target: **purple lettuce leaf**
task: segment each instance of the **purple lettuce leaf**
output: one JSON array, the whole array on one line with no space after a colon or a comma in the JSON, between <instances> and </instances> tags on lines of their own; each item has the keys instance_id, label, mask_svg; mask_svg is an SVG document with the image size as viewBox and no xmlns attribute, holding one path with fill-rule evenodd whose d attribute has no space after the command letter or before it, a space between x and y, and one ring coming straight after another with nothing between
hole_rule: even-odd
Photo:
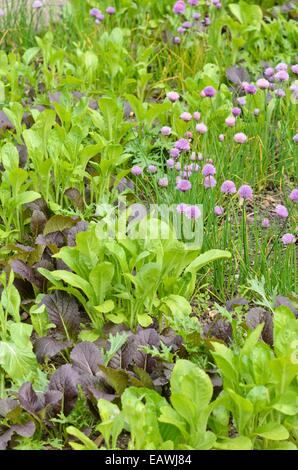
<instances>
[{"instance_id":1,"label":"purple lettuce leaf","mask_svg":"<svg viewBox=\"0 0 298 470\"><path fill-rule=\"evenodd\" d=\"M62 393L63 397L64 411L65 415L68 415L72 410L75 405L78 396L78 392L77 387L79 383L79 377L77 373L74 369L70 364L65 364L57 369L55 373L52 376L49 384L48 391L58 391Z\"/></svg>"},{"instance_id":2,"label":"purple lettuce leaf","mask_svg":"<svg viewBox=\"0 0 298 470\"><path fill-rule=\"evenodd\" d=\"M36 355L38 362L40 363L44 362L45 358L51 358L57 355L58 353L71 346L71 341L59 341L54 339L50 337L41 337L37 338L34 344L34 351Z\"/></svg>"},{"instance_id":3,"label":"purple lettuce leaf","mask_svg":"<svg viewBox=\"0 0 298 470\"><path fill-rule=\"evenodd\" d=\"M16 434L22 437L28 438L32 437L35 432L36 427L33 421L28 421L27 423L21 424L17 424L13 425L5 432L0 437L0 450L6 450L8 445L14 434Z\"/></svg>"},{"instance_id":4,"label":"purple lettuce leaf","mask_svg":"<svg viewBox=\"0 0 298 470\"><path fill-rule=\"evenodd\" d=\"M103 360L102 355L99 349L91 342L85 341L76 345L72 351L70 355L72 362L74 368L78 374L84 374L95 375L99 373L99 365L103 364Z\"/></svg>"},{"instance_id":5,"label":"purple lettuce leaf","mask_svg":"<svg viewBox=\"0 0 298 470\"><path fill-rule=\"evenodd\" d=\"M5 417L19 405L17 400L10 398L3 398L5 399L0 399L0 416Z\"/></svg>"},{"instance_id":6,"label":"purple lettuce leaf","mask_svg":"<svg viewBox=\"0 0 298 470\"><path fill-rule=\"evenodd\" d=\"M18 394L18 397L21 407L29 413L35 415L44 408L45 404L45 400L43 394L37 394L33 389L31 382L25 382L21 387Z\"/></svg>"},{"instance_id":7,"label":"purple lettuce leaf","mask_svg":"<svg viewBox=\"0 0 298 470\"><path fill-rule=\"evenodd\" d=\"M73 297L66 293L61 291L57 291L52 294L48 294L43 297L42 304L46 305L46 306L50 321L56 325L58 331L65 332L65 328L69 334L75 334L79 331L80 323L80 313L78 305L76 301Z\"/></svg>"}]
</instances>

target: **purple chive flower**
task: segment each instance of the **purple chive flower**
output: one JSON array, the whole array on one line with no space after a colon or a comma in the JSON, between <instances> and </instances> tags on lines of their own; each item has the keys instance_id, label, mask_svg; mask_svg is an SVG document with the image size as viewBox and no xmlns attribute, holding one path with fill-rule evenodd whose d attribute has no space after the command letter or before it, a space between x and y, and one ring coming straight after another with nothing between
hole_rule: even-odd
<instances>
[{"instance_id":1,"label":"purple chive flower","mask_svg":"<svg viewBox=\"0 0 298 470\"><path fill-rule=\"evenodd\" d=\"M201 134L205 134L208 130L207 126L203 123L198 123L196 126L197 133L198 131Z\"/></svg>"},{"instance_id":2,"label":"purple chive flower","mask_svg":"<svg viewBox=\"0 0 298 470\"><path fill-rule=\"evenodd\" d=\"M260 112L259 108L255 108L254 111L254 115L257 116L261 113Z\"/></svg>"},{"instance_id":3,"label":"purple chive flower","mask_svg":"<svg viewBox=\"0 0 298 470\"><path fill-rule=\"evenodd\" d=\"M294 93L298 93L298 85L296 85L293 83L290 87L289 89Z\"/></svg>"},{"instance_id":4,"label":"purple chive flower","mask_svg":"<svg viewBox=\"0 0 298 470\"><path fill-rule=\"evenodd\" d=\"M296 188L292 190L289 196L290 200L295 203L298 203L298 188Z\"/></svg>"},{"instance_id":5,"label":"purple chive flower","mask_svg":"<svg viewBox=\"0 0 298 470\"><path fill-rule=\"evenodd\" d=\"M1 17L5 16L5 12L1 7L0 9L0 17Z\"/></svg>"},{"instance_id":6,"label":"purple chive flower","mask_svg":"<svg viewBox=\"0 0 298 470\"><path fill-rule=\"evenodd\" d=\"M181 43L181 39L177 36L176 35L173 39L173 43L176 44L180 44Z\"/></svg>"},{"instance_id":7,"label":"purple chive flower","mask_svg":"<svg viewBox=\"0 0 298 470\"><path fill-rule=\"evenodd\" d=\"M187 208L185 210L185 214L188 219L198 219L202 215L200 210L199 207L195 205L190 205L192 206L187 206Z\"/></svg>"},{"instance_id":8,"label":"purple chive flower","mask_svg":"<svg viewBox=\"0 0 298 470\"><path fill-rule=\"evenodd\" d=\"M293 138L293 140L296 144L298 141L298 134L295 134Z\"/></svg>"},{"instance_id":9,"label":"purple chive flower","mask_svg":"<svg viewBox=\"0 0 298 470\"><path fill-rule=\"evenodd\" d=\"M102 14L101 14L95 19L95 23L98 24L100 24L103 20L104 19L104 15Z\"/></svg>"},{"instance_id":10,"label":"purple chive flower","mask_svg":"<svg viewBox=\"0 0 298 470\"><path fill-rule=\"evenodd\" d=\"M169 152L171 157L175 158L175 159L179 157L180 153L179 149L178 148L174 148L169 151L171 152Z\"/></svg>"},{"instance_id":11,"label":"purple chive flower","mask_svg":"<svg viewBox=\"0 0 298 470\"><path fill-rule=\"evenodd\" d=\"M136 165L137 166L133 166L131 169L131 173L135 176L138 176L142 174L143 171L141 167Z\"/></svg>"},{"instance_id":12,"label":"purple chive flower","mask_svg":"<svg viewBox=\"0 0 298 470\"><path fill-rule=\"evenodd\" d=\"M207 176L206 178L205 176L204 183L204 187L207 189L212 188L216 186L216 179L212 176Z\"/></svg>"},{"instance_id":13,"label":"purple chive flower","mask_svg":"<svg viewBox=\"0 0 298 470\"><path fill-rule=\"evenodd\" d=\"M286 95L285 91L282 89L280 88L275 90L275 95L280 98L285 97Z\"/></svg>"},{"instance_id":14,"label":"purple chive flower","mask_svg":"<svg viewBox=\"0 0 298 470\"><path fill-rule=\"evenodd\" d=\"M101 13L99 9L97 8L92 8L89 13L90 15L91 16L97 18Z\"/></svg>"},{"instance_id":15,"label":"purple chive flower","mask_svg":"<svg viewBox=\"0 0 298 470\"><path fill-rule=\"evenodd\" d=\"M199 121L201 117L201 113L197 111L193 113L193 118L197 121Z\"/></svg>"},{"instance_id":16,"label":"purple chive flower","mask_svg":"<svg viewBox=\"0 0 298 470\"><path fill-rule=\"evenodd\" d=\"M149 165L147 169L149 173L156 173L157 171L157 167L154 165Z\"/></svg>"},{"instance_id":17,"label":"purple chive flower","mask_svg":"<svg viewBox=\"0 0 298 470\"><path fill-rule=\"evenodd\" d=\"M167 126L163 126L161 129L161 133L163 136L167 136L171 135L172 131L172 129L171 128Z\"/></svg>"},{"instance_id":18,"label":"purple chive flower","mask_svg":"<svg viewBox=\"0 0 298 470\"><path fill-rule=\"evenodd\" d=\"M274 69L271 67L267 67L264 72L264 75L269 78L273 76L274 74Z\"/></svg>"},{"instance_id":19,"label":"purple chive flower","mask_svg":"<svg viewBox=\"0 0 298 470\"><path fill-rule=\"evenodd\" d=\"M110 15L114 15L116 11L116 9L112 6L108 6L106 9L106 13Z\"/></svg>"},{"instance_id":20,"label":"purple chive flower","mask_svg":"<svg viewBox=\"0 0 298 470\"><path fill-rule=\"evenodd\" d=\"M283 241L281 242L285 245L295 244L296 240L295 236L293 234L287 233L283 235L281 240Z\"/></svg>"},{"instance_id":21,"label":"purple chive flower","mask_svg":"<svg viewBox=\"0 0 298 470\"><path fill-rule=\"evenodd\" d=\"M32 8L37 9L41 8L42 6L43 8L43 2L40 0L35 0L32 5Z\"/></svg>"},{"instance_id":22,"label":"purple chive flower","mask_svg":"<svg viewBox=\"0 0 298 470\"><path fill-rule=\"evenodd\" d=\"M292 66L291 69L294 74L298 74L298 64L296 64Z\"/></svg>"},{"instance_id":23,"label":"purple chive flower","mask_svg":"<svg viewBox=\"0 0 298 470\"><path fill-rule=\"evenodd\" d=\"M175 169L178 171L182 170L181 169L181 163L180 162L176 162L175 165Z\"/></svg>"},{"instance_id":24,"label":"purple chive flower","mask_svg":"<svg viewBox=\"0 0 298 470\"><path fill-rule=\"evenodd\" d=\"M220 134L219 137L218 136L220 142L223 142L225 138L224 134Z\"/></svg>"},{"instance_id":25,"label":"purple chive flower","mask_svg":"<svg viewBox=\"0 0 298 470\"><path fill-rule=\"evenodd\" d=\"M268 228L270 227L270 222L268 218L264 218L261 223L262 227L267 229Z\"/></svg>"},{"instance_id":26,"label":"purple chive flower","mask_svg":"<svg viewBox=\"0 0 298 470\"><path fill-rule=\"evenodd\" d=\"M190 181L186 179L180 179L176 184L176 188L180 191L185 192L191 189L192 187L192 185Z\"/></svg>"},{"instance_id":27,"label":"purple chive flower","mask_svg":"<svg viewBox=\"0 0 298 470\"><path fill-rule=\"evenodd\" d=\"M167 167L171 169L174 168L175 162L173 159L168 159L166 163L167 163Z\"/></svg>"},{"instance_id":28,"label":"purple chive flower","mask_svg":"<svg viewBox=\"0 0 298 470\"><path fill-rule=\"evenodd\" d=\"M162 177L164 178L160 178L158 181L158 184L159 186L164 188L168 186L168 181L167 177Z\"/></svg>"},{"instance_id":29,"label":"purple chive flower","mask_svg":"<svg viewBox=\"0 0 298 470\"><path fill-rule=\"evenodd\" d=\"M191 131L186 131L184 137L188 139L192 139L193 135Z\"/></svg>"},{"instance_id":30,"label":"purple chive flower","mask_svg":"<svg viewBox=\"0 0 298 470\"><path fill-rule=\"evenodd\" d=\"M184 112L180 115L180 119L181 119L186 122L187 122L191 121L192 117L192 115L188 112Z\"/></svg>"},{"instance_id":31,"label":"purple chive flower","mask_svg":"<svg viewBox=\"0 0 298 470\"><path fill-rule=\"evenodd\" d=\"M244 82L241 82L241 86L242 90L246 90L245 89L249 84L250 83L246 81L242 81Z\"/></svg>"},{"instance_id":32,"label":"purple chive flower","mask_svg":"<svg viewBox=\"0 0 298 470\"><path fill-rule=\"evenodd\" d=\"M182 25L182 27L186 29L190 29L192 27L192 23L188 21L185 21Z\"/></svg>"},{"instance_id":33,"label":"purple chive flower","mask_svg":"<svg viewBox=\"0 0 298 470\"><path fill-rule=\"evenodd\" d=\"M251 84L250 85L249 83L244 85L244 91L248 94L254 95L256 93L257 89L255 85Z\"/></svg>"},{"instance_id":34,"label":"purple chive flower","mask_svg":"<svg viewBox=\"0 0 298 470\"><path fill-rule=\"evenodd\" d=\"M280 63L275 67L276 71L287 71L288 67L286 63Z\"/></svg>"},{"instance_id":35,"label":"purple chive flower","mask_svg":"<svg viewBox=\"0 0 298 470\"><path fill-rule=\"evenodd\" d=\"M247 141L247 137L244 133L240 132L241 133L236 133L234 136L234 141L237 143L242 144L246 142Z\"/></svg>"},{"instance_id":36,"label":"purple chive flower","mask_svg":"<svg viewBox=\"0 0 298 470\"><path fill-rule=\"evenodd\" d=\"M184 27L181 26L177 28L177 32L180 34L184 34L186 30Z\"/></svg>"},{"instance_id":37,"label":"purple chive flower","mask_svg":"<svg viewBox=\"0 0 298 470\"><path fill-rule=\"evenodd\" d=\"M202 92L202 96L211 98L215 96L216 92L215 88L211 86L208 86L204 88Z\"/></svg>"},{"instance_id":38,"label":"purple chive flower","mask_svg":"<svg viewBox=\"0 0 298 470\"><path fill-rule=\"evenodd\" d=\"M288 211L286 207L284 205L278 204L275 209L275 211L278 216L279 217L284 219L288 217Z\"/></svg>"},{"instance_id":39,"label":"purple chive flower","mask_svg":"<svg viewBox=\"0 0 298 470\"><path fill-rule=\"evenodd\" d=\"M180 96L177 92L173 91L167 93L167 97L171 102L175 102L179 100Z\"/></svg>"},{"instance_id":40,"label":"purple chive flower","mask_svg":"<svg viewBox=\"0 0 298 470\"><path fill-rule=\"evenodd\" d=\"M232 194L236 193L236 187L234 182L230 180L225 180L227 181L224 181L221 187L221 192L225 194Z\"/></svg>"},{"instance_id":41,"label":"purple chive flower","mask_svg":"<svg viewBox=\"0 0 298 470\"><path fill-rule=\"evenodd\" d=\"M207 26L211 25L211 19L207 16L206 16L203 22L204 25Z\"/></svg>"},{"instance_id":42,"label":"purple chive flower","mask_svg":"<svg viewBox=\"0 0 298 470\"><path fill-rule=\"evenodd\" d=\"M183 0L179 0L174 4L173 8L173 12L176 14L183 14L185 13L186 7L185 2Z\"/></svg>"},{"instance_id":43,"label":"purple chive flower","mask_svg":"<svg viewBox=\"0 0 298 470\"><path fill-rule=\"evenodd\" d=\"M177 213L181 214L185 213L186 210L188 206L186 205L188 204L181 203L177 205L176 209Z\"/></svg>"},{"instance_id":44,"label":"purple chive flower","mask_svg":"<svg viewBox=\"0 0 298 470\"><path fill-rule=\"evenodd\" d=\"M244 97L239 97L237 100L238 104L241 106L245 106L246 104L246 98Z\"/></svg>"},{"instance_id":45,"label":"purple chive flower","mask_svg":"<svg viewBox=\"0 0 298 470\"><path fill-rule=\"evenodd\" d=\"M193 19L197 21L198 20L200 19L201 15L199 12L194 12L192 16L193 16Z\"/></svg>"},{"instance_id":46,"label":"purple chive flower","mask_svg":"<svg viewBox=\"0 0 298 470\"><path fill-rule=\"evenodd\" d=\"M216 167L215 169L214 165L208 163L203 167L202 172L203 176L205 176L206 177L211 175L212 176L216 174Z\"/></svg>"},{"instance_id":47,"label":"purple chive flower","mask_svg":"<svg viewBox=\"0 0 298 470\"><path fill-rule=\"evenodd\" d=\"M252 199L253 195L253 193L252 188L248 185L245 184L240 187L238 192L239 196L243 199Z\"/></svg>"},{"instance_id":48,"label":"purple chive flower","mask_svg":"<svg viewBox=\"0 0 298 470\"><path fill-rule=\"evenodd\" d=\"M175 142L175 146L178 150L183 151L189 151L190 149L190 144L188 140L183 138L182 138Z\"/></svg>"},{"instance_id":49,"label":"purple chive flower","mask_svg":"<svg viewBox=\"0 0 298 470\"><path fill-rule=\"evenodd\" d=\"M269 81L263 78L261 78L257 80L256 84L258 88L263 89L268 89L270 84Z\"/></svg>"},{"instance_id":50,"label":"purple chive flower","mask_svg":"<svg viewBox=\"0 0 298 470\"><path fill-rule=\"evenodd\" d=\"M281 70L277 72L274 77L276 81L285 81L289 80L289 75L286 71L282 70Z\"/></svg>"},{"instance_id":51,"label":"purple chive flower","mask_svg":"<svg viewBox=\"0 0 298 470\"><path fill-rule=\"evenodd\" d=\"M215 206L214 209L214 214L219 217L220 216L222 216L224 212L224 208L221 206Z\"/></svg>"},{"instance_id":52,"label":"purple chive flower","mask_svg":"<svg viewBox=\"0 0 298 470\"><path fill-rule=\"evenodd\" d=\"M188 4L192 6L197 6L199 2L199 0L188 0Z\"/></svg>"},{"instance_id":53,"label":"purple chive flower","mask_svg":"<svg viewBox=\"0 0 298 470\"><path fill-rule=\"evenodd\" d=\"M239 107L234 107L233 106L232 111L233 116L237 117L238 116L240 115L242 111L241 110Z\"/></svg>"},{"instance_id":54,"label":"purple chive flower","mask_svg":"<svg viewBox=\"0 0 298 470\"><path fill-rule=\"evenodd\" d=\"M232 127L235 126L236 120L234 116L229 116L229 117L225 119L225 123L228 127Z\"/></svg>"}]
</instances>

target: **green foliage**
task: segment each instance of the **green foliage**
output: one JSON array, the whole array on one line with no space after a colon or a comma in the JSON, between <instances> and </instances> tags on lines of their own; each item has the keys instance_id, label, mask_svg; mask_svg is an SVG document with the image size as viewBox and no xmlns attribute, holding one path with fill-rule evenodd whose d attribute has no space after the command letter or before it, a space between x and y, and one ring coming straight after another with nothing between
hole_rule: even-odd
<instances>
[{"instance_id":1,"label":"green foliage","mask_svg":"<svg viewBox=\"0 0 298 470\"><path fill-rule=\"evenodd\" d=\"M274 311L274 352L265 343L258 341L263 325L259 325L248 337L240 351L234 351L219 343L213 343L214 352L212 354L223 379L222 405L232 414L235 426L239 435L250 439L255 449L274 449L283 448L283 440L288 448L296 448L296 441L295 426L291 425L287 417L297 415L296 401L298 368L297 357L298 321L287 307L280 307Z\"/></svg>"},{"instance_id":2,"label":"green foliage","mask_svg":"<svg viewBox=\"0 0 298 470\"><path fill-rule=\"evenodd\" d=\"M178 360L175 366L171 378L171 391L170 404L155 392L147 389L133 388L127 389L121 397L121 410L115 405L103 400L99 400L98 406L103 423L98 425L98 429L104 437L107 448L115 449L119 435L125 429L130 432L129 449L156 450L189 449L203 450L217 448L216 435L206 429L208 418L216 402L211 403L213 388L210 380L206 373L197 366L186 360ZM250 448L249 440L244 438L225 439L225 445L235 449Z\"/></svg>"},{"instance_id":3,"label":"green foliage","mask_svg":"<svg viewBox=\"0 0 298 470\"><path fill-rule=\"evenodd\" d=\"M153 391L148 389L128 388L121 397L121 408L104 400L99 400L98 405L102 421L97 427L104 437L107 448L117 449L117 440L123 429L130 433L129 449L222 449L226 450L249 449L296 449L297 438L295 421L293 417L297 415L297 377L298 371L297 356L298 322L287 307L281 307L275 311L274 327L275 341L274 351L259 339L263 324L249 334L241 350L235 351L220 343L212 342L214 350L212 354L223 380L223 390L216 400L212 401L213 387L210 379L204 371L190 361L180 359L176 363L172 373L170 382L171 388L170 403ZM229 438L231 416L237 435L233 438ZM287 343L283 343L284 331L292 331Z\"/></svg>"},{"instance_id":4,"label":"green foliage","mask_svg":"<svg viewBox=\"0 0 298 470\"><path fill-rule=\"evenodd\" d=\"M198 256L199 250L195 249L190 250L182 241L177 240L170 228L164 222L160 223L157 219L148 219L149 234L159 226L161 230L167 230L169 238L144 237L142 233L144 229L143 222L137 227L133 238L103 239L99 237L97 229L94 225L89 231L78 234L76 247L64 247L54 257L62 260L73 272L62 270L49 272L42 267L39 271L52 282L55 288L64 290L76 296L88 313L94 328L100 331L105 319L117 324L126 323L133 329L139 324L146 327L151 324L153 315L159 317L161 312L166 310L170 316L175 316L176 311L180 310L183 315L189 316L191 309L187 299L191 298L195 288L197 272L206 265L218 259L231 257L229 253L218 250L213 250ZM65 283L67 287L62 287L61 280Z\"/></svg>"},{"instance_id":5,"label":"green foliage","mask_svg":"<svg viewBox=\"0 0 298 470\"><path fill-rule=\"evenodd\" d=\"M30 340L30 337L32 333L32 326L24 323L14 323L10 322L7 326L7 339L0 341L0 365L7 374L12 380L20 380L25 378L29 370L37 370L37 361L32 349L32 344Z\"/></svg>"}]
</instances>

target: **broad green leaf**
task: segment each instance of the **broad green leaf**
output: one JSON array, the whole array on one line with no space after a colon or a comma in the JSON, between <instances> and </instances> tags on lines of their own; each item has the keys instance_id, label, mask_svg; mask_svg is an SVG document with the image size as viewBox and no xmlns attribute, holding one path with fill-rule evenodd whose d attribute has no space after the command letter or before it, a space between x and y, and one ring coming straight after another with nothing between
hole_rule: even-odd
<instances>
[{"instance_id":1,"label":"broad green leaf","mask_svg":"<svg viewBox=\"0 0 298 470\"><path fill-rule=\"evenodd\" d=\"M15 200L17 206L29 203L34 201L35 200L40 198L42 196L38 193L33 191L27 191L16 195Z\"/></svg>"},{"instance_id":2,"label":"broad green leaf","mask_svg":"<svg viewBox=\"0 0 298 470\"><path fill-rule=\"evenodd\" d=\"M93 297L94 297L96 303L97 301L100 305L104 303L105 297L112 287L112 282L114 274L114 265L111 263L106 261L96 265L91 271L89 277L89 281L94 293Z\"/></svg>"},{"instance_id":3,"label":"broad green leaf","mask_svg":"<svg viewBox=\"0 0 298 470\"><path fill-rule=\"evenodd\" d=\"M40 47L31 47L24 52L23 56L23 60L26 65L29 65L30 63L38 53L40 49L38 48Z\"/></svg>"},{"instance_id":4,"label":"broad green leaf","mask_svg":"<svg viewBox=\"0 0 298 470\"><path fill-rule=\"evenodd\" d=\"M206 252L200 255L186 268L185 272L190 272L194 273L196 272L206 265L212 262L222 259L227 259L231 258L231 254L229 252L222 250L213 249Z\"/></svg>"},{"instance_id":5,"label":"broad green leaf","mask_svg":"<svg viewBox=\"0 0 298 470\"><path fill-rule=\"evenodd\" d=\"M110 440L112 439L112 448L115 448L117 443L118 438L122 431L124 427L124 420L117 405L113 404L106 400L100 399L97 404L101 419L101 423L97 426L97 430L102 434L105 440L106 445L109 447Z\"/></svg>"},{"instance_id":6,"label":"broad green leaf","mask_svg":"<svg viewBox=\"0 0 298 470\"><path fill-rule=\"evenodd\" d=\"M252 450L253 445L252 444L251 440L247 437L241 436L239 436L234 438L217 441L215 445L214 444L215 449L224 450Z\"/></svg>"},{"instance_id":7,"label":"broad green leaf","mask_svg":"<svg viewBox=\"0 0 298 470\"><path fill-rule=\"evenodd\" d=\"M267 439L278 441L287 440L289 437L289 433L287 429L282 425L275 422L269 422L262 426L257 428L255 431L255 434L264 438Z\"/></svg>"},{"instance_id":8,"label":"broad green leaf","mask_svg":"<svg viewBox=\"0 0 298 470\"><path fill-rule=\"evenodd\" d=\"M191 314L191 307L190 303L183 297L174 294L167 297L164 297L161 301L169 310L172 315L175 316L175 314L179 313L183 315L188 316Z\"/></svg>"},{"instance_id":9,"label":"broad green leaf","mask_svg":"<svg viewBox=\"0 0 298 470\"><path fill-rule=\"evenodd\" d=\"M10 337L10 341L0 341L0 364L12 380L25 378L29 371L33 371L37 369L37 363L30 338L33 329L31 325L20 323L13 323L9 325Z\"/></svg>"},{"instance_id":10,"label":"broad green leaf","mask_svg":"<svg viewBox=\"0 0 298 470\"><path fill-rule=\"evenodd\" d=\"M2 148L0 153L0 157L5 170L10 171L19 167L19 154L16 147L11 143L6 143Z\"/></svg>"},{"instance_id":11,"label":"broad green leaf","mask_svg":"<svg viewBox=\"0 0 298 470\"><path fill-rule=\"evenodd\" d=\"M82 432L73 426L68 426L66 430L68 434L77 438L80 442L84 443L82 445L75 443L76 442L69 441L69 443L73 449L78 450L98 450L98 448L96 444Z\"/></svg>"},{"instance_id":12,"label":"broad green leaf","mask_svg":"<svg viewBox=\"0 0 298 470\"><path fill-rule=\"evenodd\" d=\"M189 434L187 430L187 425L184 419L171 407L167 405L168 406L161 407L161 414L159 418L159 422L170 424L176 427L182 435L183 436L185 440L189 439Z\"/></svg>"},{"instance_id":13,"label":"broad green leaf","mask_svg":"<svg viewBox=\"0 0 298 470\"><path fill-rule=\"evenodd\" d=\"M145 298L146 296L150 296L150 298L154 296L158 288L160 281L161 270L161 266L157 263L147 263L141 268L135 277L136 291L136 296L138 297Z\"/></svg>"},{"instance_id":14,"label":"broad green leaf","mask_svg":"<svg viewBox=\"0 0 298 470\"><path fill-rule=\"evenodd\" d=\"M152 324L153 320L148 314L144 313L142 314L138 314L137 317L138 322L142 327L146 328Z\"/></svg>"},{"instance_id":15,"label":"broad green leaf","mask_svg":"<svg viewBox=\"0 0 298 470\"><path fill-rule=\"evenodd\" d=\"M100 335L101 334L93 330L81 330L81 331L79 334L79 338L81 341L85 341L94 342L99 339Z\"/></svg>"},{"instance_id":16,"label":"broad green leaf","mask_svg":"<svg viewBox=\"0 0 298 470\"><path fill-rule=\"evenodd\" d=\"M293 416L298 416L298 392L297 387L293 388L294 389L289 389L284 393L282 395L277 402L272 405L272 407L281 413L286 415Z\"/></svg>"},{"instance_id":17,"label":"broad green leaf","mask_svg":"<svg viewBox=\"0 0 298 470\"><path fill-rule=\"evenodd\" d=\"M287 306L281 306L275 309L273 318L274 322L274 351L277 356L283 356L289 354L294 356L297 350L298 340L298 321L293 313Z\"/></svg>"},{"instance_id":18,"label":"broad green leaf","mask_svg":"<svg viewBox=\"0 0 298 470\"><path fill-rule=\"evenodd\" d=\"M210 351L215 360L216 364L219 369L224 381L227 386L234 387L238 382L238 372L236 367L235 360L233 353L229 348L222 344L217 342L211 342L215 352Z\"/></svg>"},{"instance_id":19,"label":"broad green leaf","mask_svg":"<svg viewBox=\"0 0 298 470\"><path fill-rule=\"evenodd\" d=\"M227 389L229 394L234 403L234 406L232 412L236 423L237 429L240 434L243 434L246 427L252 418L253 414L253 404L248 400L236 393L232 389Z\"/></svg>"},{"instance_id":20,"label":"broad green leaf","mask_svg":"<svg viewBox=\"0 0 298 470\"><path fill-rule=\"evenodd\" d=\"M117 324L125 323L127 322L127 318L126 316L123 312L119 312L118 310L118 312L111 314L107 314L106 317L108 321L109 319L112 323Z\"/></svg>"},{"instance_id":21,"label":"broad green leaf","mask_svg":"<svg viewBox=\"0 0 298 470\"><path fill-rule=\"evenodd\" d=\"M95 307L94 307L96 311L97 311L100 313L108 313L112 311L115 307L115 305L113 301L111 300L106 300L106 301L102 303L102 304Z\"/></svg>"},{"instance_id":22,"label":"broad green leaf","mask_svg":"<svg viewBox=\"0 0 298 470\"><path fill-rule=\"evenodd\" d=\"M58 270L56 271L52 271L51 274L55 280L61 280L65 282L71 286L81 289L89 299L93 299L93 291L89 283L79 276L73 273L66 271L62 270Z\"/></svg>"},{"instance_id":23,"label":"broad green leaf","mask_svg":"<svg viewBox=\"0 0 298 470\"><path fill-rule=\"evenodd\" d=\"M259 324L249 335L244 344L241 350L240 355L242 357L246 355L249 355L257 343L264 327L264 324Z\"/></svg>"}]
</instances>

